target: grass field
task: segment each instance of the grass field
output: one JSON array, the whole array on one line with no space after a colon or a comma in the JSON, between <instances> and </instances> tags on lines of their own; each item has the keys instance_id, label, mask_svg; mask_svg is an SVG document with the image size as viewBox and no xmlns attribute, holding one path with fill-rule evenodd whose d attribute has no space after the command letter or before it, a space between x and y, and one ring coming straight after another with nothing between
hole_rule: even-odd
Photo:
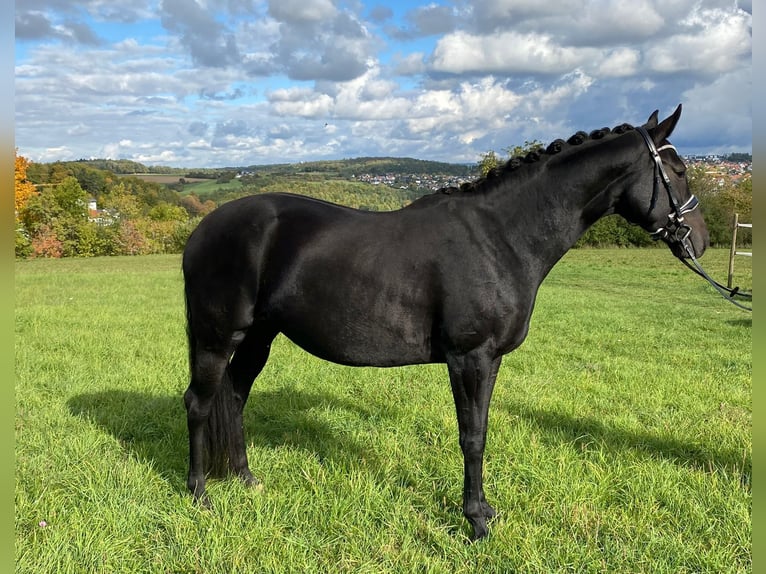
<instances>
[{"instance_id":1,"label":"grass field","mask_svg":"<svg viewBox=\"0 0 766 574\"><path fill-rule=\"evenodd\" d=\"M138 173L136 174L125 174L121 177L133 177L145 181L164 185L167 184L173 184L178 183L181 178L192 184L212 181L208 179L183 177L183 175L173 174L156 174L148 173L142 174Z\"/></svg>"},{"instance_id":2,"label":"grass field","mask_svg":"<svg viewBox=\"0 0 766 574\"><path fill-rule=\"evenodd\" d=\"M125 177L135 177L144 181L165 185L178 183L180 179L184 179L186 183L183 188L183 193L194 193L199 197L203 197L214 192L231 191L239 191L242 187L241 181L237 178L226 183L220 183L213 179L186 177L179 175L157 174L129 174Z\"/></svg>"},{"instance_id":3,"label":"grass field","mask_svg":"<svg viewBox=\"0 0 766 574\"><path fill-rule=\"evenodd\" d=\"M354 369L321 362L280 337L247 405L245 423L251 467L266 487L250 491L234 480L209 482L213 511L195 508L186 492L187 439L182 394L188 382L179 256L24 261L16 263L16 430L15 549L16 573L91 573L370 572L661 572L751 572L751 315L728 304L664 250L646 250L575 250L553 270L540 291L528 341L504 360L491 408L485 473L487 496L501 514L491 523L489 539L466 545L469 528L461 513L462 463L446 369L440 365L387 369ZM714 276L725 279L728 252L711 250L702 260ZM749 260L738 260L736 277L743 288L751 287Z\"/></svg>"},{"instance_id":4,"label":"grass field","mask_svg":"<svg viewBox=\"0 0 766 574\"><path fill-rule=\"evenodd\" d=\"M189 180L192 182L184 186L183 191L184 194L193 193L199 197L204 199L206 195L208 195L214 192L219 192L228 191L226 192L239 191L243 188L240 179L235 179L225 183L220 183L215 180Z\"/></svg>"}]
</instances>

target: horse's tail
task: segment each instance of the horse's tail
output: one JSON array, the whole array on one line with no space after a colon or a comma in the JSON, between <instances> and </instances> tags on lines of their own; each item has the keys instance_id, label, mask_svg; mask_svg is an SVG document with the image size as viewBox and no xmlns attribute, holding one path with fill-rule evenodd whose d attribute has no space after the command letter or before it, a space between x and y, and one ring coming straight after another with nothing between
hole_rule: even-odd
<instances>
[{"instance_id":1,"label":"horse's tail","mask_svg":"<svg viewBox=\"0 0 766 574\"><path fill-rule=\"evenodd\" d=\"M240 438L241 430L236 427L242 421L238 412L234 395L232 382L228 368L224 372L222 380L213 399L205 430L206 442L206 470L214 477L224 477L230 469L229 461L236 456L236 441Z\"/></svg>"},{"instance_id":2,"label":"horse's tail","mask_svg":"<svg viewBox=\"0 0 766 574\"><path fill-rule=\"evenodd\" d=\"M238 440L237 426L241 424L233 389L233 385L227 365L223 372L222 378L213 388L214 394L205 426L204 456L206 473L216 477L222 477L227 474L229 467L229 461L236 451L235 441ZM192 315L191 306L187 295L186 299L187 333L190 371L193 378L197 361L197 343Z\"/></svg>"},{"instance_id":3,"label":"horse's tail","mask_svg":"<svg viewBox=\"0 0 766 574\"><path fill-rule=\"evenodd\" d=\"M190 377L193 375L196 362L196 338L193 327L192 319L191 306L186 288L184 291L186 318L186 331L188 346L188 358L190 373Z\"/></svg>"}]
</instances>

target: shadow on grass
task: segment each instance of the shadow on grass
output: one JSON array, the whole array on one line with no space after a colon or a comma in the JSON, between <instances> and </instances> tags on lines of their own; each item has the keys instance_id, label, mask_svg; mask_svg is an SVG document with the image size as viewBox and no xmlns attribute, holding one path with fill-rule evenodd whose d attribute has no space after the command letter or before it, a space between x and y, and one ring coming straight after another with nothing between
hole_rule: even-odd
<instances>
[{"instance_id":1,"label":"shadow on grass","mask_svg":"<svg viewBox=\"0 0 766 574\"><path fill-rule=\"evenodd\" d=\"M667 435L636 431L617 426L592 418L575 416L560 412L531 408L527 406L515 404L506 407L509 412L530 422L548 435L546 440L550 443L569 444L584 451L591 448L599 448L607 452L619 452L627 449L638 452L650 458L662 458L678 465L696 469L705 472L712 472L719 469L740 473L741 484L749 487L752 473L752 456L740 450L729 450L713 444L695 444L681 438L675 438L670 429Z\"/></svg>"},{"instance_id":2,"label":"shadow on grass","mask_svg":"<svg viewBox=\"0 0 766 574\"><path fill-rule=\"evenodd\" d=\"M341 467L356 469L364 468L379 475L383 453L372 451L354 438L349 429L357 428L360 420L373 427L381 420L398 418L395 406L375 404L365 405L345 397L296 391L288 387L269 391L253 391L245 411L245 441L261 447L273 448L285 445L303 450ZM79 395L70 399L68 406L73 414L88 419L111 434L131 453L150 464L180 491L185 491L188 449L186 415L181 396L162 396L117 390ZM749 487L752 468L752 455L711 444L694 443L673 436L670 430L665 436L626 429L592 418L574 416L558 411L535 409L516 404L504 406L511 413L531 422L547 435L548 444L569 443L580 449L600 448L613 453L628 449L707 472L722 468L740 473L742 482ZM257 476L258 460L251 460L251 465ZM401 466L401 472L406 473L406 464Z\"/></svg>"},{"instance_id":3,"label":"shadow on grass","mask_svg":"<svg viewBox=\"0 0 766 574\"><path fill-rule=\"evenodd\" d=\"M66 404L72 413L93 423L115 437L126 450L142 461L149 462L157 472L180 489L185 483L188 444L185 411L182 398L173 396L161 396L145 393L116 390L81 394L71 398Z\"/></svg>"},{"instance_id":4,"label":"shadow on grass","mask_svg":"<svg viewBox=\"0 0 766 574\"><path fill-rule=\"evenodd\" d=\"M741 327L752 327L752 315L746 315L741 318L737 319L731 319L726 322L732 326Z\"/></svg>"},{"instance_id":5,"label":"shadow on grass","mask_svg":"<svg viewBox=\"0 0 766 574\"><path fill-rule=\"evenodd\" d=\"M286 389L252 393L244 410L245 442L268 448L287 445L314 453L320 460L331 461L339 465L354 468L363 461L366 468L379 469L377 454L365 448L345 431L342 424L329 424L314 409L340 411L339 419L369 419L395 415L390 408L366 408L348 399L325 394L300 392ZM77 395L67 402L72 413L90 421L115 437L125 448L139 459L150 463L157 471L180 491L186 491L185 481L188 468L188 439L185 408L181 396L160 396L143 393L117 390ZM257 475L258 461L250 460L253 471Z\"/></svg>"}]
</instances>

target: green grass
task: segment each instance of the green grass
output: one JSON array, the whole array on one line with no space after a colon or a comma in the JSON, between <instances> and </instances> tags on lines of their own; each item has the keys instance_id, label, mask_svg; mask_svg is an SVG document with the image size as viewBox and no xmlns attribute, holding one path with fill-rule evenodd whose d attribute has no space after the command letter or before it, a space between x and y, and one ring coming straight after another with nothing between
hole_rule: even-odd
<instances>
[{"instance_id":1,"label":"green grass","mask_svg":"<svg viewBox=\"0 0 766 574\"><path fill-rule=\"evenodd\" d=\"M215 180L204 180L192 183L186 184L183 189L183 193L194 193L199 197L204 199L205 196L215 192L234 192L242 190L242 183L237 179L224 183L220 183Z\"/></svg>"},{"instance_id":2,"label":"green grass","mask_svg":"<svg viewBox=\"0 0 766 574\"><path fill-rule=\"evenodd\" d=\"M446 369L440 365L387 369L352 369L320 361L280 337L247 405L245 422L251 466L266 488L250 491L234 480L210 481L212 513L195 508L185 490L187 439L182 394L188 382L179 256L24 261L16 264L16 481L16 572L450 572L751 572L751 315L728 304L664 250L574 250L555 268L541 289L527 342L504 360L491 408L485 475L487 496L500 512L485 541L468 546L469 528L461 513L462 463ZM728 252L711 250L702 260L714 276L725 279ZM737 260L736 280L750 288L750 261Z\"/></svg>"}]
</instances>

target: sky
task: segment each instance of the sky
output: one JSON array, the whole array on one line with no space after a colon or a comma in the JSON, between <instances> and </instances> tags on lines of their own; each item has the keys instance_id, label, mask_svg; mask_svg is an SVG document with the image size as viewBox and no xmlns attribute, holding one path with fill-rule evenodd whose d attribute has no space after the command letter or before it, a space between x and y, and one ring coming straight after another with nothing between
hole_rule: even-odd
<instances>
[{"instance_id":1,"label":"sky","mask_svg":"<svg viewBox=\"0 0 766 574\"><path fill-rule=\"evenodd\" d=\"M683 113L672 139L682 155L752 151L752 0L443 0L432 2L387 0L15 0L15 143L19 154L38 162L92 158L128 159L151 165L182 167L226 167L373 156L390 156L475 164L483 153L535 141L546 143L581 130L643 123L655 109L663 119L683 103Z\"/></svg>"}]
</instances>

